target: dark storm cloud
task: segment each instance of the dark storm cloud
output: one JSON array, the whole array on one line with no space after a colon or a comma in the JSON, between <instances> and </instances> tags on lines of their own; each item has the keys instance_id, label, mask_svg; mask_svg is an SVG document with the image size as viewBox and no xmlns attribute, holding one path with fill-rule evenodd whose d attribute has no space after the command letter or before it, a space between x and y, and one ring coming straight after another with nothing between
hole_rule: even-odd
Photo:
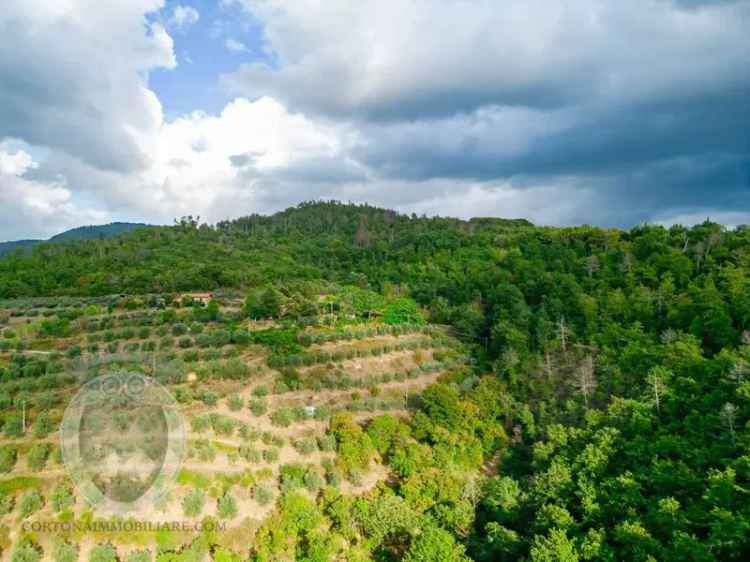
<instances>
[{"instance_id":1,"label":"dark storm cloud","mask_svg":"<svg viewBox=\"0 0 750 562\"><path fill-rule=\"evenodd\" d=\"M279 66L247 65L224 80L239 92L279 97L293 109L354 124L360 134L351 155L379 177L391 182L455 181L458 193L471 182L512 184L518 191L528 186L564 186L571 199L594 192L576 213L583 220L594 212L617 224L633 223L678 208L750 208L747 167L750 146L750 1L666 0L594 1L554 4L540 0L508 1L500 10L494 1L426 3L364 2L355 11L334 0L329 9L312 14L306 1L278 2L274 11L265 11L263 5L249 0L244 3L265 22L270 48L278 55Z\"/></svg>"}]
</instances>

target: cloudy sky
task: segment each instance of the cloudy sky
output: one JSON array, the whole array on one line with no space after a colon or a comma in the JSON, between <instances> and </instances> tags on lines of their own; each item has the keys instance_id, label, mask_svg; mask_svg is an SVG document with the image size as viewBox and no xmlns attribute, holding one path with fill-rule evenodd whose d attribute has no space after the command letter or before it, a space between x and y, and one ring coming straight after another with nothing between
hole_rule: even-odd
<instances>
[{"instance_id":1,"label":"cloudy sky","mask_svg":"<svg viewBox=\"0 0 750 562\"><path fill-rule=\"evenodd\" d=\"M730 224L750 222L750 0L176 0L4 0L0 16L0 240L48 236L73 226L123 220L169 223L176 217L192 213L212 222L255 212L272 212L305 200L324 198L369 202L407 212L460 216L526 217L539 224L630 226L641 222L692 223L708 217Z\"/></svg>"}]
</instances>

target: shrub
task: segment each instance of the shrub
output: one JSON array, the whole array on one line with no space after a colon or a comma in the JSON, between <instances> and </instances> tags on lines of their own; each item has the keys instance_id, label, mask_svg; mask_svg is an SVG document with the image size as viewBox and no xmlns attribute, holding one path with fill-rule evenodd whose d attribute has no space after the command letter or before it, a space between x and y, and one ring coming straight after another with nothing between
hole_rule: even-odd
<instances>
[{"instance_id":1,"label":"shrub","mask_svg":"<svg viewBox=\"0 0 750 562\"><path fill-rule=\"evenodd\" d=\"M229 417L225 416L216 415L212 415L211 419L213 428L216 433L222 435L231 435L233 432L236 424L235 420Z\"/></svg>"},{"instance_id":2,"label":"shrub","mask_svg":"<svg viewBox=\"0 0 750 562\"><path fill-rule=\"evenodd\" d=\"M200 333L195 337L196 345L202 348L206 348L211 346L213 339L209 334L205 333Z\"/></svg>"},{"instance_id":3,"label":"shrub","mask_svg":"<svg viewBox=\"0 0 750 562\"><path fill-rule=\"evenodd\" d=\"M300 454L305 455L309 455L317 450L317 444L314 438L308 438L306 439L302 439L298 441L294 444L295 448Z\"/></svg>"},{"instance_id":4,"label":"shrub","mask_svg":"<svg viewBox=\"0 0 750 562\"><path fill-rule=\"evenodd\" d=\"M26 542L18 545L13 552L11 559L11 562L38 562L41 558L41 554L40 550L30 543Z\"/></svg>"},{"instance_id":5,"label":"shrub","mask_svg":"<svg viewBox=\"0 0 750 562\"><path fill-rule=\"evenodd\" d=\"M36 444L30 450L27 459L28 465L32 470L37 471L42 470L46 464L49 453L49 447L45 444Z\"/></svg>"},{"instance_id":6,"label":"shrub","mask_svg":"<svg viewBox=\"0 0 750 562\"><path fill-rule=\"evenodd\" d=\"M335 451L336 447L336 440L334 436L329 434L325 434L327 435L319 436L317 440L320 450L326 452L330 452Z\"/></svg>"},{"instance_id":7,"label":"shrub","mask_svg":"<svg viewBox=\"0 0 750 562\"><path fill-rule=\"evenodd\" d=\"M244 405L244 401L241 395L235 393L230 396L228 400L228 405L231 411L238 411L242 409Z\"/></svg>"},{"instance_id":8,"label":"shrub","mask_svg":"<svg viewBox=\"0 0 750 562\"><path fill-rule=\"evenodd\" d=\"M180 336L185 335L188 331L188 326L182 323L177 323L172 326L172 327L171 331L173 336L177 337Z\"/></svg>"},{"instance_id":9,"label":"shrub","mask_svg":"<svg viewBox=\"0 0 750 562\"><path fill-rule=\"evenodd\" d=\"M129 553L127 557L127 562L151 562L152 558L151 552L146 549L140 549L138 550L134 550Z\"/></svg>"},{"instance_id":10,"label":"shrub","mask_svg":"<svg viewBox=\"0 0 750 562\"><path fill-rule=\"evenodd\" d=\"M41 509L43 505L43 499L41 495L38 491L34 490L27 493L22 499L20 505L20 510L22 518L25 518Z\"/></svg>"},{"instance_id":11,"label":"shrub","mask_svg":"<svg viewBox=\"0 0 750 562\"><path fill-rule=\"evenodd\" d=\"M89 562L117 562L117 554L113 546L109 544L105 544L103 545L98 545L92 549L89 555Z\"/></svg>"},{"instance_id":12,"label":"shrub","mask_svg":"<svg viewBox=\"0 0 750 562\"><path fill-rule=\"evenodd\" d=\"M0 492L0 517L7 514L11 512L13 508L13 497L4 492Z\"/></svg>"},{"instance_id":13,"label":"shrub","mask_svg":"<svg viewBox=\"0 0 750 562\"><path fill-rule=\"evenodd\" d=\"M45 437L54 430L54 424L49 416L46 412L42 412L35 420L32 426L33 431L35 438L43 438Z\"/></svg>"},{"instance_id":14,"label":"shrub","mask_svg":"<svg viewBox=\"0 0 750 562\"><path fill-rule=\"evenodd\" d=\"M267 411L267 406L264 400L251 400L249 403L249 408L254 416L260 416L264 415Z\"/></svg>"},{"instance_id":15,"label":"shrub","mask_svg":"<svg viewBox=\"0 0 750 562\"><path fill-rule=\"evenodd\" d=\"M205 503L205 495L203 491L199 490L192 490L182 499L182 506L185 516L191 517L195 517L201 514Z\"/></svg>"},{"instance_id":16,"label":"shrub","mask_svg":"<svg viewBox=\"0 0 750 562\"><path fill-rule=\"evenodd\" d=\"M179 403L183 404L187 404L193 401L194 395L192 389L188 387L179 387L174 389L174 394L175 398ZM191 423L195 418L191 419Z\"/></svg>"},{"instance_id":17,"label":"shrub","mask_svg":"<svg viewBox=\"0 0 750 562\"><path fill-rule=\"evenodd\" d=\"M254 498L257 503L261 505L267 505L273 500L274 496L273 490L269 487L260 485L255 487L254 492Z\"/></svg>"},{"instance_id":18,"label":"shrub","mask_svg":"<svg viewBox=\"0 0 750 562\"><path fill-rule=\"evenodd\" d=\"M193 340L189 337L186 336L179 339L179 347L183 349L185 349L190 348L193 344Z\"/></svg>"},{"instance_id":19,"label":"shrub","mask_svg":"<svg viewBox=\"0 0 750 562\"><path fill-rule=\"evenodd\" d=\"M200 461L209 462L215 460L216 455L216 451L214 447L208 441L202 440L198 440L194 445L194 449Z\"/></svg>"},{"instance_id":20,"label":"shrub","mask_svg":"<svg viewBox=\"0 0 750 562\"><path fill-rule=\"evenodd\" d=\"M273 425L283 427L288 427L292 423L294 418L292 411L288 408L281 408L272 413L271 417L271 421Z\"/></svg>"},{"instance_id":21,"label":"shrub","mask_svg":"<svg viewBox=\"0 0 750 562\"><path fill-rule=\"evenodd\" d=\"M323 478L317 470L311 469L307 471L304 477L304 485L306 489L313 493L317 492L324 486L325 482Z\"/></svg>"},{"instance_id":22,"label":"shrub","mask_svg":"<svg viewBox=\"0 0 750 562\"><path fill-rule=\"evenodd\" d=\"M59 542L55 548L54 557L55 562L78 562L79 552L78 547L66 542Z\"/></svg>"},{"instance_id":23,"label":"shrub","mask_svg":"<svg viewBox=\"0 0 750 562\"><path fill-rule=\"evenodd\" d=\"M209 416L205 415L203 416L198 416L191 418L190 422L192 431L196 433L201 433L205 431L211 427L211 420Z\"/></svg>"},{"instance_id":24,"label":"shrub","mask_svg":"<svg viewBox=\"0 0 750 562\"><path fill-rule=\"evenodd\" d=\"M306 472L304 467L299 464L287 464L282 466L280 471L281 489L283 493L303 486Z\"/></svg>"},{"instance_id":25,"label":"shrub","mask_svg":"<svg viewBox=\"0 0 750 562\"><path fill-rule=\"evenodd\" d=\"M270 393L269 392L268 388L264 385L259 385L252 390L252 395L256 397L261 398L266 396Z\"/></svg>"},{"instance_id":26,"label":"shrub","mask_svg":"<svg viewBox=\"0 0 750 562\"><path fill-rule=\"evenodd\" d=\"M199 398L205 405L210 406L215 406L218 400L218 396L213 392L204 390L199 394Z\"/></svg>"},{"instance_id":27,"label":"shrub","mask_svg":"<svg viewBox=\"0 0 750 562\"><path fill-rule=\"evenodd\" d=\"M62 484L58 484L53 490L50 498L54 511L57 512L65 511L74 505L75 499L68 487Z\"/></svg>"},{"instance_id":28,"label":"shrub","mask_svg":"<svg viewBox=\"0 0 750 562\"><path fill-rule=\"evenodd\" d=\"M218 500L217 510L219 517L223 519L233 519L238 513L237 503L234 497L228 493L226 493Z\"/></svg>"},{"instance_id":29,"label":"shrub","mask_svg":"<svg viewBox=\"0 0 750 562\"><path fill-rule=\"evenodd\" d=\"M0 451L0 472L6 473L11 471L15 465L17 460L17 449L14 447L3 447Z\"/></svg>"},{"instance_id":30,"label":"shrub","mask_svg":"<svg viewBox=\"0 0 750 562\"><path fill-rule=\"evenodd\" d=\"M261 461L262 457L261 453L255 448L250 446L243 445L239 447L238 452L240 456L249 462L257 463Z\"/></svg>"},{"instance_id":31,"label":"shrub","mask_svg":"<svg viewBox=\"0 0 750 562\"><path fill-rule=\"evenodd\" d=\"M278 461L280 456L279 450L276 448L272 448L270 449L264 450L263 455L264 460L269 463L274 463Z\"/></svg>"},{"instance_id":32,"label":"shrub","mask_svg":"<svg viewBox=\"0 0 750 562\"><path fill-rule=\"evenodd\" d=\"M220 378L235 380L246 380L249 375L249 371L248 367L242 359L238 358L233 358L223 363L218 369Z\"/></svg>"}]
</instances>

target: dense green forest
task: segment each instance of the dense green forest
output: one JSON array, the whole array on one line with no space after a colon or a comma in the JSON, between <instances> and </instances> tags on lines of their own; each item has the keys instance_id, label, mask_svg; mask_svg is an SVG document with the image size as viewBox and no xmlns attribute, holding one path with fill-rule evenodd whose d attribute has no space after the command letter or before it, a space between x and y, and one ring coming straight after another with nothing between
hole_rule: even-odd
<instances>
[{"instance_id":1,"label":"dense green forest","mask_svg":"<svg viewBox=\"0 0 750 562\"><path fill-rule=\"evenodd\" d=\"M348 560L475 561L750 560L750 229L729 230L708 222L691 228L642 225L628 231L587 227L539 228L523 220L424 218L371 207L331 203L308 203L271 216L251 216L209 227L188 216L171 227L148 227L110 239L45 245L0 259L0 299L125 294L163 294L196 289L236 289L247 295L246 314L296 319L305 316L304 306L292 306L313 282L366 288L394 302L402 295L418 302L430 322L446 325L471 351L472 363L424 392L410 423L382 415L363 428L344 417L332 419L331 430L354 464L375 455L387 462L394 476L368 497L356 498L325 489L316 502L294 493L287 494L256 537L255 560L285 559L279 552L307 561L333 560L344 550Z\"/></svg>"}]
</instances>

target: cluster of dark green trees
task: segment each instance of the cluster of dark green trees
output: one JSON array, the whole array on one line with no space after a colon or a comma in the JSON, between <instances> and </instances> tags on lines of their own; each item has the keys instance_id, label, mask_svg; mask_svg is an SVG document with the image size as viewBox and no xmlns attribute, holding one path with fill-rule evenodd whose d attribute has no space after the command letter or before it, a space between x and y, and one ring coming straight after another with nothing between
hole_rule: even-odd
<instances>
[{"instance_id":1,"label":"cluster of dark green trees","mask_svg":"<svg viewBox=\"0 0 750 562\"><path fill-rule=\"evenodd\" d=\"M310 507L297 495L281 500L291 511L308 510L342 530L354 520L358 536L345 539L375 559L444 560L494 560L572 561L583 560L750 560L750 229L728 230L709 222L691 228L642 225L627 231L589 227L541 228L522 221L406 217L384 209L333 203L308 203L269 217L253 216L208 227L188 218L171 227L144 229L111 240L36 247L30 256L19 253L0 260L0 298L63 295L97 296L113 293L153 293L225 287L250 289L247 309L260 317L280 312L277 289L315 280L358 286L393 299L406 294L422 306L433 323L447 324L473 351L473 367L459 370L424 403L407 428L399 423L385 442L373 446L398 477L362 505L329 494ZM315 561L316 537L286 530L298 538L296 555ZM260 559L273 559L274 531L261 535ZM399 522L400 527L382 529L385 520ZM376 312L377 306L366 302L358 305ZM367 427L371 441L380 438ZM434 489L436 478L448 479Z\"/></svg>"}]
</instances>

